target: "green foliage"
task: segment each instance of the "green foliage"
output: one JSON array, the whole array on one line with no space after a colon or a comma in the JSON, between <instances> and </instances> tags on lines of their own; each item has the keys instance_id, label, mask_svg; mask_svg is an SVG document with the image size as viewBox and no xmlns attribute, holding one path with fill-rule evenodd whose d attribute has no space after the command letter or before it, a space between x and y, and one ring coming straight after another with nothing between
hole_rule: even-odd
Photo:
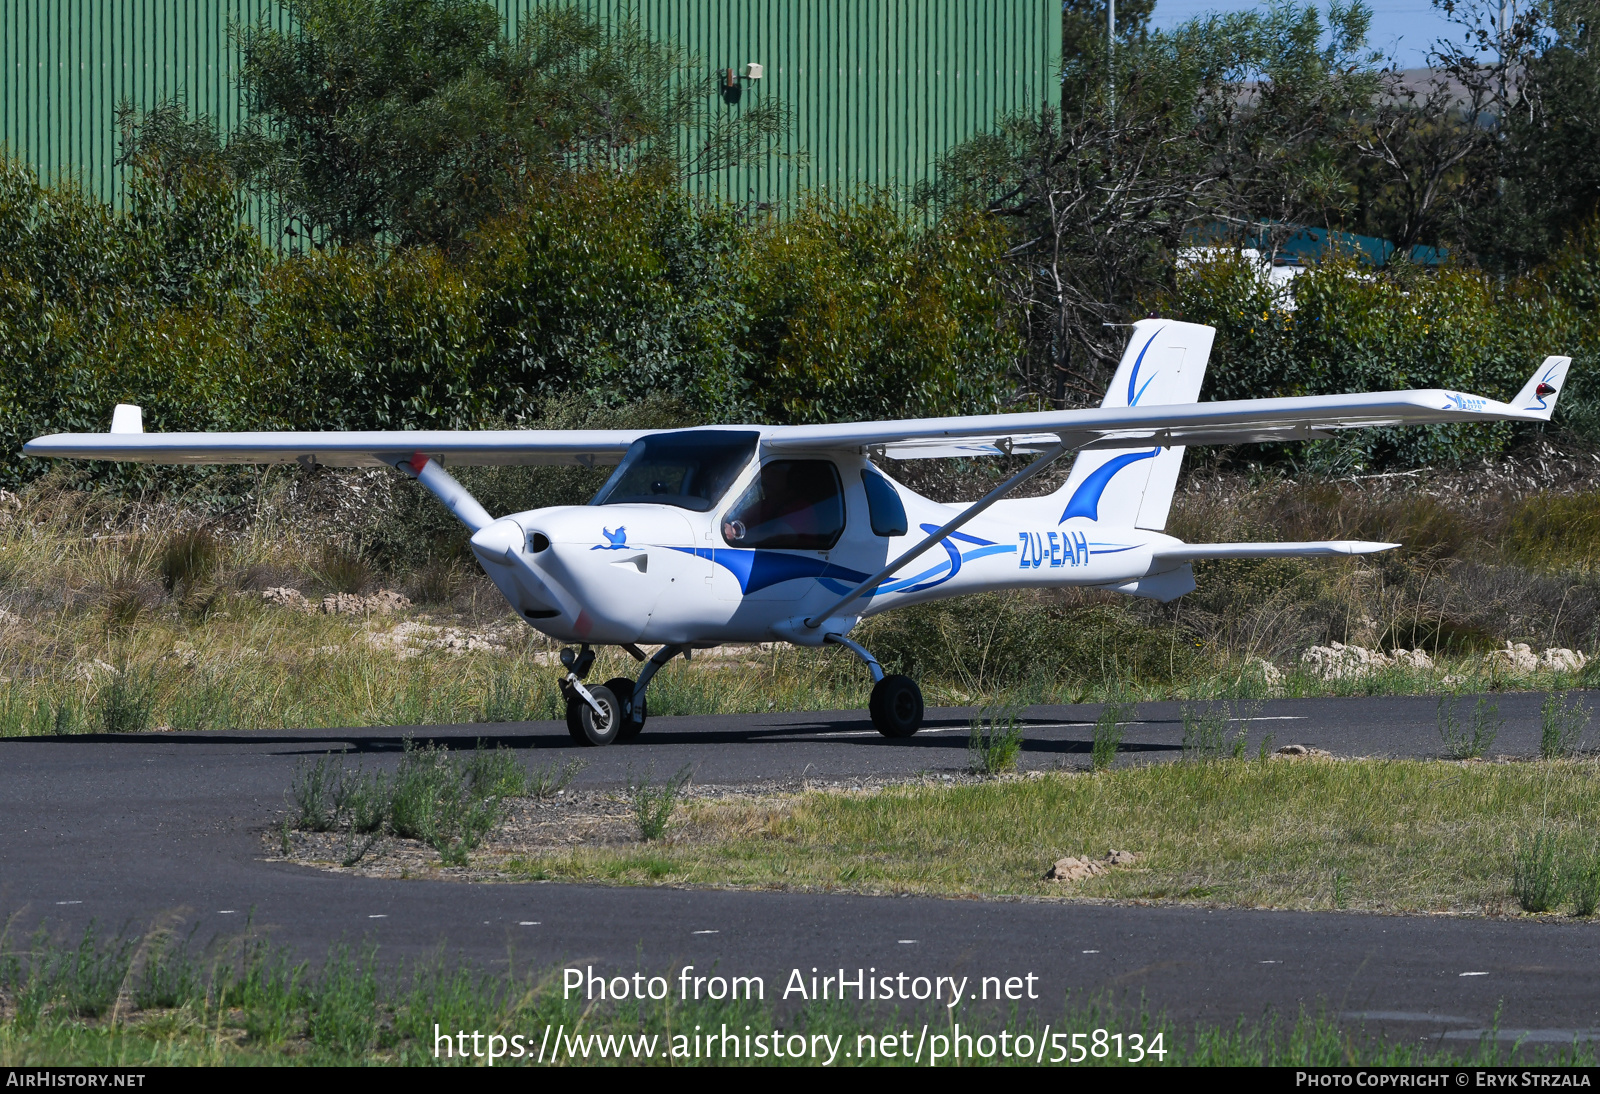
<instances>
[{"instance_id":1,"label":"green foliage","mask_svg":"<svg viewBox=\"0 0 1600 1094\"><path fill-rule=\"evenodd\" d=\"M1558 856L1557 838L1550 832L1540 831L1518 842L1513 855L1514 868L1512 890L1523 910L1534 913L1548 912L1560 904L1565 894L1563 873Z\"/></svg>"},{"instance_id":2,"label":"green foliage","mask_svg":"<svg viewBox=\"0 0 1600 1094\"><path fill-rule=\"evenodd\" d=\"M664 833L679 799L692 776L692 765L686 764L673 775L659 783L654 782L653 771L636 778L630 770L627 776L627 788L641 840L648 841L659 839Z\"/></svg>"},{"instance_id":3,"label":"green foliage","mask_svg":"<svg viewBox=\"0 0 1600 1094\"><path fill-rule=\"evenodd\" d=\"M418 749L408 737L399 767L394 776L346 769L342 759L329 756L299 762L290 791L294 828L304 832L344 832L341 862L349 867L365 856L385 833L424 842L438 851L445 865L466 865L467 855L503 820L506 800L529 793L529 777L514 756L504 749L484 750L481 742L465 759L433 744ZM538 789L561 777L544 774Z\"/></svg>"},{"instance_id":4,"label":"green foliage","mask_svg":"<svg viewBox=\"0 0 1600 1094\"><path fill-rule=\"evenodd\" d=\"M333 829L341 818L339 806L343 793L343 763L324 755L313 761L304 758L298 762L291 786L291 794L297 815L294 826L302 831L321 832Z\"/></svg>"},{"instance_id":5,"label":"green foliage","mask_svg":"<svg viewBox=\"0 0 1600 1094\"><path fill-rule=\"evenodd\" d=\"M467 855L501 822L508 789L520 794L521 767L507 752L485 753L480 747L467 762L458 759L448 750L431 745L418 748L409 741L395 777L389 809L390 829L398 837L421 840L438 851L445 865L465 865Z\"/></svg>"},{"instance_id":6,"label":"green foliage","mask_svg":"<svg viewBox=\"0 0 1600 1094\"><path fill-rule=\"evenodd\" d=\"M1591 917L1600 909L1600 853L1591 845L1586 851L1569 856L1565 864L1563 884L1574 901L1574 914L1580 917Z\"/></svg>"},{"instance_id":7,"label":"green foliage","mask_svg":"<svg viewBox=\"0 0 1600 1094\"><path fill-rule=\"evenodd\" d=\"M1546 760L1571 757L1580 749L1582 736L1593 713L1581 699L1570 700L1567 692L1553 692L1541 703L1541 733L1540 756Z\"/></svg>"},{"instance_id":8,"label":"green foliage","mask_svg":"<svg viewBox=\"0 0 1600 1094\"><path fill-rule=\"evenodd\" d=\"M1177 679L1196 668L1201 651L1174 627L1153 625L1114 602L1074 600L1043 592L1016 594L984 594L913 606L870 618L863 626L861 641L875 652L887 671L936 680L974 695L1030 687L1070 687L1119 681L1133 687Z\"/></svg>"},{"instance_id":9,"label":"green foliage","mask_svg":"<svg viewBox=\"0 0 1600 1094\"><path fill-rule=\"evenodd\" d=\"M104 733L136 733L150 729L156 701L156 682L152 670L130 665L115 671L96 697L97 714L100 727Z\"/></svg>"},{"instance_id":10,"label":"green foliage","mask_svg":"<svg viewBox=\"0 0 1600 1094\"><path fill-rule=\"evenodd\" d=\"M143 405L147 430L470 428L496 424L566 427L627 417L647 426L710 421L809 420L993 410L1015 353L993 269L998 238L986 223L957 216L930 222L879 202L809 206L792 222L746 221L727 208L694 202L668 181L638 173L584 175L535 189L519 207L470 236L459 254L425 246L388 250L360 246L256 259L246 272L224 249L198 247L86 200L72 188L41 189L26 167L0 162L0 483L13 485L46 470L18 453L26 439L57 431L102 432L117 401ZM133 487L247 480L237 473L94 464L71 473ZM182 199L229 223L238 210L231 190L200 188ZM183 290L139 271L191 269ZM570 489L584 474L568 469L540 473ZM517 490L520 471L490 472Z\"/></svg>"},{"instance_id":11,"label":"green foliage","mask_svg":"<svg viewBox=\"0 0 1600 1094\"><path fill-rule=\"evenodd\" d=\"M758 236L752 250L749 333L745 344L764 368L753 399L766 420L813 422L936 415L953 406L994 411L1005 394L1006 371L1020 348L1011 330L995 322L1001 302L998 266L1004 239L993 222L954 211L930 230L917 225L880 198L858 203L813 202Z\"/></svg>"},{"instance_id":12,"label":"green foliage","mask_svg":"<svg viewBox=\"0 0 1600 1094\"><path fill-rule=\"evenodd\" d=\"M1453 760L1483 759L1493 744L1504 721L1498 712L1498 704L1480 696L1475 702L1470 730L1463 726L1457 711L1459 696L1447 693L1438 700L1437 724L1446 755Z\"/></svg>"},{"instance_id":13,"label":"green foliage","mask_svg":"<svg viewBox=\"0 0 1600 1094\"><path fill-rule=\"evenodd\" d=\"M1554 277L1534 276L1503 284L1475 270L1456 266L1429 273L1402 266L1375 273L1343 260L1331 261L1291 281L1292 310L1249 262L1220 257L1192 264L1179 275L1173 295L1161 304L1163 312L1218 328L1204 392L1206 398L1237 399L1435 387L1510 399L1547 353L1589 353L1600 327L1555 291ZM1512 425L1473 425L1353 431L1347 439L1308 444L1298 460L1323 473L1346 474L1378 467L1457 463L1503 452L1516 434ZM1580 379L1563 393L1556 419L1587 427L1596 405Z\"/></svg>"},{"instance_id":14,"label":"green foliage","mask_svg":"<svg viewBox=\"0 0 1600 1094\"><path fill-rule=\"evenodd\" d=\"M647 37L632 23L607 24L574 6L537 7L523 14L517 39L505 36L499 11L481 0L289 0L285 5L297 26L286 32L265 21L243 32L241 81L254 117L229 145L230 160L260 188L274 194L301 229L319 244L460 244L470 232L571 170L614 172L625 167L675 174L717 170L766 152L786 127L786 113L773 103L751 108L731 121L709 111L716 90L691 57Z\"/></svg>"},{"instance_id":15,"label":"green foliage","mask_svg":"<svg viewBox=\"0 0 1600 1094\"><path fill-rule=\"evenodd\" d=\"M1207 761L1220 759L1228 754L1237 759L1243 756L1247 733L1247 722L1257 708L1258 703L1236 710L1227 702L1201 705L1185 703L1179 707L1184 729L1182 743L1183 753L1186 759ZM1228 727L1237 720L1238 728L1230 736Z\"/></svg>"},{"instance_id":16,"label":"green foliage","mask_svg":"<svg viewBox=\"0 0 1600 1094\"><path fill-rule=\"evenodd\" d=\"M1104 704L1093 728L1091 755L1092 768L1096 771L1109 770L1114 761L1125 731L1124 720L1136 717L1136 704L1109 702Z\"/></svg>"},{"instance_id":17,"label":"green foliage","mask_svg":"<svg viewBox=\"0 0 1600 1094\"><path fill-rule=\"evenodd\" d=\"M968 767L973 773L983 775L996 775L1015 769L1024 741L1024 731L1017 721L1021 710L1016 704L1003 704L999 706L982 708L971 718L968 745Z\"/></svg>"}]
</instances>

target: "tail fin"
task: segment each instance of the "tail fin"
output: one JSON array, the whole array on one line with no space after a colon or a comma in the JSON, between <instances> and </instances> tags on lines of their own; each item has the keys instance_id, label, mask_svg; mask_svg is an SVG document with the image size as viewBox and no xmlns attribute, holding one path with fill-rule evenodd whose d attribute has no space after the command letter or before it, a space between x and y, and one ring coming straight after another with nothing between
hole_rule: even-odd
<instances>
[{"instance_id":1,"label":"tail fin","mask_svg":"<svg viewBox=\"0 0 1600 1094\"><path fill-rule=\"evenodd\" d=\"M1551 417L1572 358L1564 356L1548 356L1542 363L1524 387L1509 404L1517 409L1534 412L1547 421Z\"/></svg>"},{"instance_id":2,"label":"tail fin","mask_svg":"<svg viewBox=\"0 0 1600 1094\"><path fill-rule=\"evenodd\" d=\"M1059 508L1050 517L1058 523L1077 517L1116 527L1136 527L1158 531L1164 528L1185 449L1178 447L1081 451L1064 486L1048 499ZM1151 318L1136 323L1126 351L1108 389L1102 406L1113 407L1184 404L1197 402L1216 331L1208 326Z\"/></svg>"}]
</instances>

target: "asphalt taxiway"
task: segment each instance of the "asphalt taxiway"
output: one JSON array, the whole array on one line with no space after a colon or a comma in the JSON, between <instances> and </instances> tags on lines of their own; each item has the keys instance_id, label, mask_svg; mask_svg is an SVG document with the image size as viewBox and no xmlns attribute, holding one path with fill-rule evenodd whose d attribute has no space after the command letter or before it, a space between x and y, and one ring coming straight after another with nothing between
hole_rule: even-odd
<instances>
[{"instance_id":1,"label":"asphalt taxiway","mask_svg":"<svg viewBox=\"0 0 1600 1094\"><path fill-rule=\"evenodd\" d=\"M1089 904L587 886L379 880L320 872L268 859L263 844L300 758L345 749L380 767L395 760L406 732L386 729L0 739L0 907L18 931L43 926L68 938L92 919L107 929L141 930L164 918L203 940L252 927L314 960L336 942L374 941L390 959L446 952L486 965L673 971L684 965L764 977L771 992L796 968L893 970L915 975L1034 976L1040 1016L1059 1011L1064 999L1112 998L1187 1022L1320 1010L1402 1038L1474 1039L1494 1025L1503 1037L1563 1042L1600 1030L1600 931L1587 923ZM728 784L952 773L965 769L969 710L933 709L926 730L908 741L886 741L859 712L656 718L634 745L578 750L558 723L417 727L410 735L470 747L478 738L531 753L529 763L573 755L587 761L578 782L606 786L648 766L664 773L692 763L699 783ZM1435 756L1440 752L1434 698L1353 698L1272 701L1254 711L1246 748L1304 742L1343 755ZM1034 707L1025 712L1024 768L1086 764L1094 707ZM1123 763L1154 762L1180 754L1183 727L1175 704L1144 704L1127 730ZM1496 696L1505 724L1492 751L1527 755L1538 747L1540 695Z\"/></svg>"}]
</instances>

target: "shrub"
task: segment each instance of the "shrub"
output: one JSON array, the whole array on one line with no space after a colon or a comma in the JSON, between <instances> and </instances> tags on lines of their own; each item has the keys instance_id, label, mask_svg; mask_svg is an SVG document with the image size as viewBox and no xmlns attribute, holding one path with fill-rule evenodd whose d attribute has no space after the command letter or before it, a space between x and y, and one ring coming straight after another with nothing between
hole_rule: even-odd
<instances>
[{"instance_id":1,"label":"shrub","mask_svg":"<svg viewBox=\"0 0 1600 1094\"><path fill-rule=\"evenodd\" d=\"M448 750L432 745L417 749L409 740L393 783L389 814L392 832L399 837L421 840L438 851L445 865L466 865L468 855L500 822L504 813L504 795L499 791L510 780L505 765L509 757L482 758L482 749L468 762L456 759Z\"/></svg>"},{"instance_id":2,"label":"shrub","mask_svg":"<svg viewBox=\"0 0 1600 1094\"><path fill-rule=\"evenodd\" d=\"M1484 272L1460 266L1428 271L1398 265L1377 272L1346 260L1328 261L1291 282L1292 309L1282 306L1250 263L1223 259L1193 264L1179 273L1171 297L1161 302L1163 312L1217 327L1218 334L1205 387L1206 398L1227 399L1435 387L1510 399L1547 353L1591 352L1599 330L1555 280L1555 268L1503 284ZM1345 473L1387 465L1412 466L1458 462L1503 452L1517 431L1504 424L1354 431L1338 441L1317 442L1287 456L1300 466ZM1593 399L1576 386L1558 404L1557 421L1588 420ZM1574 247L1595 246L1580 238Z\"/></svg>"},{"instance_id":3,"label":"shrub","mask_svg":"<svg viewBox=\"0 0 1600 1094\"><path fill-rule=\"evenodd\" d=\"M1106 703L1096 721L1093 730L1091 755L1093 771L1107 771L1114 761L1124 733L1124 720L1136 717L1136 706L1132 704Z\"/></svg>"},{"instance_id":4,"label":"shrub","mask_svg":"<svg viewBox=\"0 0 1600 1094\"><path fill-rule=\"evenodd\" d=\"M968 745L969 769L977 774L993 776L1016 768L1024 740L1023 728L1018 725L1019 708L1011 703L995 707L984 707L971 719Z\"/></svg>"},{"instance_id":5,"label":"shrub","mask_svg":"<svg viewBox=\"0 0 1600 1094\"><path fill-rule=\"evenodd\" d=\"M204 580L217 565L219 554L215 541L209 533L202 528L177 533L168 539L161 552L159 566L164 586L169 594L192 592L197 584Z\"/></svg>"},{"instance_id":6,"label":"shrub","mask_svg":"<svg viewBox=\"0 0 1600 1094\"><path fill-rule=\"evenodd\" d=\"M1563 692L1549 694L1541 704L1541 733L1540 756L1545 759L1565 758L1574 754L1580 746L1582 735L1590 719L1592 711L1580 700L1569 702L1569 695Z\"/></svg>"},{"instance_id":7,"label":"shrub","mask_svg":"<svg viewBox=\"0 0 1600 1094\"><path fill-rule=\"evenodd\" d=\"M686 764L674 775L658 784L653 781L653 771L636 779L630 770L627 777L627 787L641 840L648 841L660 838L664 833L678 800L692 775L692 767Z\"/></svg>"},{"instance_id":8,"label":"shrub","mask_svg":"<svg viewBox=\"0 0 1600 1094\"><path fill-rule=\"evenodd\" d=\"M1593 916L1600 907L1600 853L1591 847L1588 853L1569 862L1565 885L1573 900L1575 914L1581 917Z\"/></svg>"},{"instance_id":9,"label":"shrub","mask_svg":"<svg viewBox=\"0 0 1600 1094\"><path fill-rule=\"evenodd\" d=\"M1185 758L1203 760L1218 759L1230 753L1236 759L1244 754L1249 714L1244 709L1236 713L1227 702L1207 704L1203 707L1187 703L1179 706L1184 728L1182 747ZM1240 724L1238 729L1230 736L1228 730L1236 716Z\"/></svg>"},{"instance_id":10,"label":"shrub","mask_svg":"<svg viewBox=\"0 0 1600 1094\"><path fill-rule=\"evenodd\" d=\"M1540 831L1518 843L1514 851L1513 893L1525 911L1539 913L1550 911L1559 904L1563 896L1563 880L1557 858L1558 849L1556 839L1551 833Z\"/></svg>"},{"instance_id":11,"label":"shrub","mask_svg":"<svg viewBox=\"0 0 1600 1094\"><path fill-rule=\"evenodd\" d=\"M150 671L132 666L125 666L113 674L109 682L101 688L96 700L100 725L103 731L110 734L142 732L150 728L156 700L156 683Z\"/></svg>"},{"instance_id":12,"label":"shrub","mask_svg":"<svg viewBox=\"0 0 1600 1094\"><path fill-rule=\"evenodd\" d=\"M1440 697L1437 714L1437 725L1447 756L1456 760L1483 758L1492 746L1504 720L1499 716L1497 704L1483 697L1478 698L1474 706L1470 731L1463 727L1457 713L1458 697L1453 694Z\"/></svg>"},{"instance_id":13,"label":"shrub","mask_svg":"<svg viewBox=\"0 0 1600 1094\"><path fill-rule=\"evenodd\" d=\"M237 238L214 238L216 225L238 224L237 195L194 170L177 194L152 194L142 213L120 213L67 187L41 188L29 168L5 159L0 169L0 484L14 485L46 469L15 454L30 437L57 431L103 431L115 402L142 404L148 430L467 428L535 420L552 397L610 410L669 394L693 421L808 420L994 410L1016 351L993 275L999 234L984 220L952 215L936 222L876 199L807 205L785 220L749 220L730 207L695 200L657 172L597 170L529 189L516 207L449 248L350 246L268 257L245 228ZM250 477L227 471L98 464L73 473L128 488L208 482L216 489L243 490ZM177 223L210 225L204 246Z\"/></svg>"}]
</instances>

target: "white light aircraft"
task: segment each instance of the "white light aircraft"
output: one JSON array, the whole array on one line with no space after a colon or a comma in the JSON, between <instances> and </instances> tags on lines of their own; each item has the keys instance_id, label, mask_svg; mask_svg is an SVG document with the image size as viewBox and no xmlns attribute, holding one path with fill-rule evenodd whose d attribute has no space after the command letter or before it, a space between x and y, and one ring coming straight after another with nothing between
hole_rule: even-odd
<instances>
[{"instance_id":1,"label":"white light aircraft","mask_svg":"<svg viewBox=\"0 0 1600 1094\"><path fill-rule=\"evenodd\" d=\"M29 456L191 464L389 465L415 478L471 530L471 550L515 611L538 631L579 647L562 650L568 729L580 744L605 745L637 736L647 720L646 688L656 672L678 654L725 643L781 640L803 646L841 645L863 661L875 681L869 708L875 726L888 737L909 737L921 724L924 702L915 681L885 671L849 634L862 618L898 607L975 592L1030 587L1093 586L1166 602L1196 588L1190 563L1198 559L1362 555L1398 545L1364 542L1185 543L1163 533L1185 446L1324 439L1349 429L1438 423L1549 420L1571 358L1548 356L1510 404L1442 389L1198 403L1214 333L1211 327L1152 318L1138 323L1101 408L829 425L709 427L662 431L479 431L143 433L139 407L118 405L109 434L57 434L27 443ZM591 503L493 517L445 469L445 465L618 465ZM886 476L876 460L1033 454L1036 459L976 502L949 506L928 500ZM585 685L596 645L618 645L644 664L638 677ZM1070 450L1079 453L1064 486L1046 497L1007 497Z\"/></svg>"}]
</instances>

